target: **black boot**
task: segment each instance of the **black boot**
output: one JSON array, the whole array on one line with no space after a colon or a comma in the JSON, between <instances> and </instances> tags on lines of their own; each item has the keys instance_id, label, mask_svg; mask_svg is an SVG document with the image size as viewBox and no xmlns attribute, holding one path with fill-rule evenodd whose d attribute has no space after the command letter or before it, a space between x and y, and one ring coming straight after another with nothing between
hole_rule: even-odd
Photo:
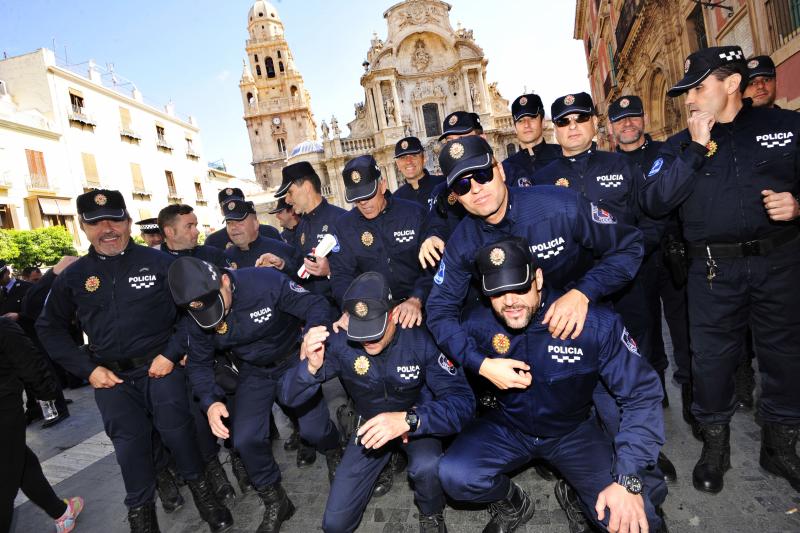
<instances>
[{"instance_id":1,"label":"black boot","mask_svg":"<svg viewBox=\"0 0 800 533\"><path fill-rule=\"evenodd\" d=\"M298 468L309 466L314 464L317 457L317 453L315 448L302 439L300 439L300 444L297 450L296 463Z\"/></svg>"},{"instance_id":2,"label":"black boot","mask_svg":"<svg viewBox=\"0 0 800 533\"><path fill-rule=\"evenodd\" d=\"M731 468L730 457L730 428L728 424L717 424L713 425L699 425L703 441L703 446L700 459L693 469L693 485L698 490L711 493L718 493L723 489L724 481L724 473Z\"/></svg>"},{"instance_id":3,"label":"black boot","mask_svg":"<svg viewBox=\"0 0 800 533\"><path fill-rule=\"evenodd\" d=\"M420 511L419 519L420 533L447 533L447 529L443 513L432 515L423 515Z\"/></svg>"},{"instance_id":4,"label":"black boot","mask_svg":"<svg viewBox=\"0 0 800 533\"><path fill-rule=\"evenodd\" d=\"M219 457L215 457L205 465L205 475L218 499L222 501L235 498L235 492L218 458Z\"/></svg>"},{"instance_id":5,"label":"black boot","mask_svg":"<svg viewBox=\"0 0 800 533\"><path fill-rule=\"evenodd\" d=\"M157 492L163 508L166 513L171 513L183 506L184 500L174 479L168 468L164 468L157 472L156 479L156 484Z\"/></svg>"},{"instance_id":6,"label":"black boot","mask_svg":"<svg viewBox=\"0 0 800 533\"><path fill-rule=\"evenodd\" d=\"M65 403L63 406L58 406L57 409L58 414L54 419L44 421L41 428L45 429L56 425L70 417L70 413Z\"/></svg>"},{"instance_id":7,"label":"black boot","mask_svg":"<svg viewBox=\"0 0 800 533\"><path fill-rule=\"evenodd\" d=\"M298 449L300 445L300 439L299 434L296 430L293 431L288 439L284 441L283 445L284 451L293 451Z\"/></svg>"},{"instance_id":8,"label":"black boot","mask_svg":"<svg viewBox=\"0 0 800 533\"><path fill-rule=\"evenodd\" d=\"M43 420L43 414L41 408L37 402L35 406L32 406L27 409L25 413L26 420L26 424L29 425L34 422L38 420Z\"/></svg>"},{"instance_id":9,"label":"black boot","mask_svg":"<svg viewBox=\"0 0 800 533\"><path fill-rule=\"evenodd\" d=\"M195 505L202 519L207 522L212 533L218 533L229 530L233 525L233 519L231 514L227 507L218 500L210 484L202 477L195 480L188 480L187 483L192 493Z\"/></svg>"},{"instance_id":10,"label":"black boot","mask_svg":"<svg viewBox=\"0 0 800 533\"><path fill-rule=\"evenodd\" d=\"M735 394L738 408L747 410L752 409L754 405L755 375L752 365L752 361L748 358L740 360L735 373Z\"/></svg>"},{"instance_id":11,"label":"black boot","mask_svg":"<svg viewBox=\"0 0 800 533\"><path fill-rule=\"evenodd\" d=\"M658 372L658 375L661 383L663 395L662 402L662 408L666 408L669 407L669 400L666 387L666 380L665 373L663 370Z\"/></svg>"},{"instance_id":12,"label":"black boot","mask_svg":"<svg viewBox=\"0 0 800 533\"><path fill-rule=\"evenodd\" d=\"M577 494L565 480L559 479L556 483L554 489L556 499L566 514L568 521L570 533L591 533L591 527L582 510Z\"/></svg>"},{"instance_id":13,"label":"black boot","mask_svg":"<svg viewBox=\"0 0 800 533\"><path fill-rule=\"evenodd\" d=\"M681 385L682 411L682 415L685 422L691 427L693 436L698 440L702 440L698 423L691 412L691 405L693 400L692 385L689 383Z\"/></svg>"},{"instance_id":14,"label":"black boot","mask_svg":"<svg viewBox=\"0 0 800 533\"><path fill-rule=\"evenodd\" d=\"M239 455L232 448L230 452L231 465L232 471L237 480L241 493L244 494L252 488L252 484L250 480L244 465Z\"/></svg>"},{"instance_id":15,"label":"black boot","mask_svg":"<svg viewBox=\"0 0 800 533\"><path fill-rule=\"evenodd\" d=\"M790 426L772 422L765 422L762 431L762 441L760 455L760 465L769 472L786 479L796 491L800 491L800 460L796 452L796 445L800 431L800 426Z\"/></svg>"},{"instance_id":16,"label":"black boot","mask_svg":"<svg viewBox=\"0 0 800 533\"><path fill-rule=\"evenodd\" d=\"M392 487L394 473L391 459L390 459L379 475L373 493L373 497L381 497L389 493Z\"/></svg>"},{"instance_id":17,"label":"black boot","mask_svg":"<svg viewBox=\"0 0 800 533\"><path fill-rule=\"evenodd\" d=\"M657 460L657 464L662 473L663 477L666 482L675 482L677 479L677 475L675 467L668 457L662 452L659 452Z\"/></svg>"},{"instance_id":18,"label":"black boot","mask_svg":"<svg viewBox=\"0 0 800 533\"><path fill-rule=\"evenodd\" d=\"M282 523L290 519L295 512L295 508L282 487L279 483L256 489L265 506L265 512L261 523L256 533L278 533Z\"/></svg>"},{"instance_id":19,"label":"black boot","mask_svg":"<svg viewBox=\"0 0 800 533\"><path fill-rule=\"evenodd\" d=\"M326 460L328 472L329 483L333 484L332 483L335 476L335 472L342 460L343 450L338 445L332 449L325 451Z\"/></svg>"},{"instance_id":20,"label":"black boot","mask_svg":"<svg viewBox=\"0 0 800 533\"><path fill-rule=\"evenodd\" d=\"M517 485L513 482L510 482L508 495L503 499L489 505L489 512L493 517L483 530L483 533L511 533L524 524L532 517L535 511L534 503L526 493Z\"/></svg>"},{"instance_id":21,"label":"black boot","mask_svg":"<svg viewBox=\"0 0 800 533\"><path fill-rule=\"evenodd\" d=\"M160 533L156 513L154 501L139 507L128 509L128 520L131 533Z\"/></svg>"}]
</instances>

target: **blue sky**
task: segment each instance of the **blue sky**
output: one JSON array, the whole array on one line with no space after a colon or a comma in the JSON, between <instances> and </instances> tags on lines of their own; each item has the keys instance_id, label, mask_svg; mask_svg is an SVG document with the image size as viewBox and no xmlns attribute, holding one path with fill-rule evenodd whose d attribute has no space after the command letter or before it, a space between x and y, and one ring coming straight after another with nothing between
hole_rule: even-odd
<instances>
[{"instance_id":1,"label":"blue sky","mask_svg":"<svg viewBox=\"0 0 800 533\"><path fill-rule=\"evenodd\" d=\"M242 104L238 85L247 34L247 16L252 0L141 0L137 1L59 0L0 0L0 52L12 57L43 47L54 48L58 56L76 64L93 58L101 66L112 62L117 73L134 82L147 101L161 106L172 99L179 114L195 116L199 123L207 160L224 159L229 170L242 177L252 177L251 152L242 115ZM567 0L452 0L451 21L454 29L458 21L471 30L489 60L488 81L497 81L502 95L511 101L526 87L541 94L546 106L560 95L589 89L582 43L572 39L575 3ZM359 80L373 30L382 38L387 37L383 12L394 3L362 0L339 2L316 0L277 0L273 2L285 26L286 36L312 99L312 106L318 123L334 114L342 126L353 118L353 104L364 99Z\"/></svg>"}]
</instances>

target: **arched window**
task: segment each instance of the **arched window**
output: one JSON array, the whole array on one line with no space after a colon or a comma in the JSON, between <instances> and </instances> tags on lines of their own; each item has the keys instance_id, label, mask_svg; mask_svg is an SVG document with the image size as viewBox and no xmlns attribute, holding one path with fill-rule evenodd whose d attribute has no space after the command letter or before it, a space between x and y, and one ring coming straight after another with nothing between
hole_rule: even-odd
<instances>
[{"instance_id":1,"label":"arched window","mask_svg":"<svg viewBox=\"0 0 800 533\"><path fill-rule=\"evenodd\" d=\"M254 102L254 98L253 93L249 92L246 94L248 104L252 105Z\"/></svg>"},{"instance_id":2,"label":"arched window","mask_svg":"<svg viewBox=\"0 0 800 533\"><path fill-rule=\"evenodd\" d=\"M279 138L276 140L279 153L283 155L286 151L286 143L285 139L281 138Z\"/></svg>"},{"instance_id":3,"label":"arched window","mask_svg":"<svg viewBox=\"0 0 800 533\"><path fill-rule=\"evenodd\" d=\"M282 74L285 70L284 69L284 65L282 61L279 61L279 70Z\"/></svg>"},{"instance_id":4,"label":"arched window","mask_svg":"<svg viewBox=\"0 0 800 533\"><path fill-rule=\"evenodd\" d=\"M427 137L438 137L441 133L441 121L440 121L438 105L435 103L427 103L422 106L422 109L426 134Z\"/></svg>"},{"instance_id":5,"label":"arched window","mask_svg":"<svg viewBox=\"0 0 800 533\"><path fill-rule=\"evenodd\" d=\"M281 52L279 49L277 52L277 58L280 59L281 59L282 55L281 57Z\"/></svg>"},{"instance_id":6,"label":"arched window","mask_svg":"<svg viewBox=\"0 0 800 533\"><path fill-rule=\"evenodd\" d=\"M261 77L262 75L261 67L260 65L256 65L256 73L258 77Z\"/></svg>"},{"instance_id":7,"label":"arched window","mask_svg":"<svg viewBox=\"0 0 800 533\"><path fill-rule=\"evenodd\" d=\"M276 74L275 75L274 63L272 58L271 57L267 57L265 64L266 68L266 73L268 78L274 78Z\"/></svg>"},{"instance_id":8,"label":"arched window","mask_svg":"<svg viewBox=\"0 0 800 533\"><path fill-rule=\"evenodd\" d=\"M291 96L294 98L297 95L298 89L296 86L292 85L290 89Z\"/></svg>"},{"instance_id":9,"label":"arched window","mask_svg":"<svg viewBox=\"0 0 800 533\"><path fill-rule=\"evenodd\" d=\"M517 147L515 143L508 143L506 147L507 153L507 157L509 157L513 155L517 152Z\"/></svg>"},{"instance_id":10,"label":"arched window","mask_svg":"<svg viewBox=\"0 0 800 533\"><path fill-rule=\"evenodd\" d=\"M259 62L258 55L259 54L254 54L254 59L255 63L258 63Z\"/></svg>"}]
</instances>

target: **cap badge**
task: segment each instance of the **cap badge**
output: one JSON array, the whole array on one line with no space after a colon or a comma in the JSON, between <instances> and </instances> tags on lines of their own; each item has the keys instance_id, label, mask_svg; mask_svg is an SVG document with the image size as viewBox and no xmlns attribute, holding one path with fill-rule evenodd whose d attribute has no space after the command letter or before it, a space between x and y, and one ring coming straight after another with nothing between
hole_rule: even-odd
<instances>
[{"instance_id":1,"label":"cap badge","mask_svg":"<svg viewBox=\"0 0 800 533\"><path fill-rule=\"evenodd\" d=\"M226 195L230 196L231 195L233 194L233 189L231 188L227 188L225 191Z\"/></svg>"},{"instance_id":2,"label":"cap badge","mask_svg":"<svg viewBox=\"0 0 800 533\"><path fill-rule=\"evenodd\" d=\"M503 355L509 351L510 347L510 339L505 335L501 333L497 333L492 339L492 345L494 349L498 354Z\"/></svg>"},{"instance_id":3,"label":"cap badge","mask_svg":"<svg viewBox=\"0 0 800 533\"><path fill-rule=\"evenodd\" d=\"M710 158L711 157L716 153L718 148L718 144L713 140L711 140L704 146L707 148L708 152L706 153L706 157Z\"/></svg>"},{"instance_id":4,"label":"cap badge","mask_svg":"<svg viewBox=\"0 0 800 533\"><path fill-rule=\"evenodd\" d=\"M563 177L556 180L555 185L558 186L565 187L569 187L570 183L568 179Z\"/></svg>"},{"instance_id":5,"label":"cap badge","mask_svg":"<svg viewBox=\"0 0 800 533\"><path fill-rule=\"evenodd\" d=\"M401 142L401 149L405 150L406 149L407 149L409 145L408 141L405 140Z\"/></svg>"},{"instance_id":6,"label":"cap badge","mask_svg":"<svg viewBox=\"0 0 800 533\"><path fill-rule=\"evenodd\" d=\"M461 143L455 142L450 147L448 152L451 158L458 160L463 156L465 151L464 147Z\"/></svg>"},{"instance_id":7,"label":"cap badge","mask_svg":"<svg viewBox=\"0 0 800 533\"><path fill-rule=\"evenodd\" d=\"M353 170L351 174L351 181L356 184L357 184L361 181L361 177L360 173L356 170Z\"/></svg>"},{"instance_id":8,"label":"cap badge","mask_svg":"<svg viewBox=\"0 0 800 533\"><path fill-rule=\"evenodd\" d=\"M236 206L235 202L232 201L227 204L227 209L230 211L234 210Z\"/></svg>"},{"instance_id":9,"label":"cap badge","mask_svg":"<svg viewBox=\"0 0 800 533\"><path fill-rule=\"evenodd\" d=\"M447 201L450 206L455 205L455 204L457 200L456 194L454 192L450 192L447 198Z\"/></svg>"},{"instance_id":10,"label":"cap badge","mask_svg":"<svg viewBox=\"0 0 800 533\"><path fill-rule=\"evenodd\" d=\"M191 301L189 304L189 308L193 310L198 310L203 308L204 304L200 301Z\"/></svg>"},{"instance_id":11,"label":"cap badge","mask_svg":"<svg viewBox=\"0 0 800 533\"><path fill-rule=\"evenodd\" d=\"M758 67L759 63L759 61L755 59L752 59L754 60L749 61L747 65L748 68L751 69Z\"/></svg>"},{"instance_id":12,"label":"cap badge","mask_svg":"<svg viewBox=\"0 0 800 533\"><path fill-rule=\"evenodd\" d=\"M223 321L217 325L215 329L216 333L222 335L226 334L228 330L228 326L226 321Z\"/></svg>"},{"instance_id":13,"label":"cap badge","mask_svg":"<svg viewBox=\"0 0 800 533\"><path fill-rule=\"evenodd\" d=\"M107 202L107 198L104 194L100 193L99 193L95 195L94 199L95 203L99 206L105 206Z\"/></svg>"},{"instance_id":14,"label":"cap badge","mask_svg":"<svg viewBox=\"0 0 800 533\"><path fill-rule=\"evenodd\" d=\"M684 72L687 73L688 73L689 70L691 65L691 62L689 58L687 58L684 65Z\"/></svg>"},{"instance_id":15,"label":"cap badge","mask_svg":"<svg viewBox=\"0 0 800 533\"><path fill-rule=\"evenodd\" d=\"M527 97L524 96L520 98L519 103L522 106L526 105L528 101Z\"/></svg>"},{"instance_id":16,"label":"cap badge","mask_svg":"<svg viewBox=\"0 0 800 533\"><path fill-rule=\"evenodd\" d=\"M362 233L361 237L361 241L364 246L368 247L372 245L374 241L374 237L371 232L367 231L366 231Z\"/></svg>"},{"instance_id":17,"label":"cap badge","mask_svg":"<svg viewBox=\"0 0 800 533\"><path fill-rule=\"evenodd\" d=\"M366 356L362 355L355 359L354 364L354 369L357 374L361 376L365 375L368 372L370 365L369 359Z\"/></svg>"},{"instance_id":18,"label":"cap badge","mask_svg":"<svg viewBox=\"0 0 800 533\"><path fill-rule=\"evenodd\" d=\"M100 279L96 276L90 276L85 282L85 290L88 292L95 292L100 286Z\"/></svg>"},{"instance_id":19,"label":"cap badge","mask_svg":"<svg viewBox=\"0 0 800 533\"><path fill-rule=\"evenodd\" d=\"M305 237L305 233L301 233L300 239L300 243L302 247L305 243L306 238Z\"/></svg>"},{"instance_id":20,"label":"cap badge","mask_svg":"<svg viewBox=\"0 0 800 533\"><path fill-rule=\"evenodd\" d=\"M490 262L495 266L499 266L503 264L506 258L505 253L501 248L495 248L490 251L489 258Z\"/></svg>"},{"instance_id":21,"label":"cap badge","mask_svg":"<svg viewBox=\"0 0 800 533\"><path fill-rule=\"evenodd\" d=\"M452 115L448 121L448 123L450 126L454 126L458 121L458 116L456 115Z\"/></svg>"},{"instance_id":22,"label":"cap badge","mask_svg":"<svg viewBox=\"0 0 800 533\"><path fill-rule=\"evenodd\" d=\"M354 312L359 318L363 318L369 313L369 309L366 303L362 301L360 301L355 304L354 308Z\"/></svg>"},{"instance_id":23,"label":"cap badge","mask_svg":"<svg viewBox=\"0 0 800 533\"><path fill-rule=\"evenodd\" d=\"M323 225L321 231L324 233L328 232L328 225L326 224L327 225Z\"/></svg>"},{"instance_id":24,"label":"cap badge","mask_svg":"<svg viewBox=\"0 0 800 533\"><path fill-rule=\"evenodd\" d=\"M620 107L624 109L628 107L630 105L630 101L626 98L623 98L620 102Z\"/></svg>"},{"instance_id":25,"label":"cap badge","mask_svg":"<svg viewBox=\"0 0 800 533\"><path fill-rule=\"evenodd\" d=\"M575 100L575 96L570 94L565 97L563 101L565 105L570 106L574 104Z\"/></svg>"}]
</instances>

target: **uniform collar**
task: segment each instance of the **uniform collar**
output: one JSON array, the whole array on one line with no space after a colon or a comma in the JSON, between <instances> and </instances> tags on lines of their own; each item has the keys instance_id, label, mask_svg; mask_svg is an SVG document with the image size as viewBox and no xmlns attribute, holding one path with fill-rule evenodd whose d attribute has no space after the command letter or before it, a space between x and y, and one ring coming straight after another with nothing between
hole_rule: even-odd
<instances>
[{"instance_id":1,"label":"uniform collar","mask_svg":"<svg viewBox=\"0 0 800 533\"><path fill-rule=\"evenodd\" d=\"M575 155L571 156L561 156L573 162L584 159L589 157L597 151L596 143L592 142L590 147L585 151Z\"/></svg>"},{"instance_id":2,"label":"uniform collar","mask_svg":"<svg viewBox=\"0 0 800 533\"><path fill-rule=\"evenodd\" d=\"M365 221L370 222L375 220L389 212L393 204L393 194L387 190L384 195L386 201L386 205L382 211L373 219L366 219L356 206L354 208L358 213L359 217Z\"/></svg>"},{"instance_id":3,"label":"uniform collar","mask_svg":"<svg viewBox=\"0 0 800 533\"><path fill-rule=\"evenodd\" d=\"M639 151L643 152L647 150L652 141L651 135L644 133L645 142L641 146L634 150L630 151L626 151L622 150L620 145L617 145L616 152L624 154L631 154L635 153Z\"/></svg>"},{"instance_id":4,"label":"uniform collar","mask_svg":"<svg viewBox=\"0 0 800 533\"><path fill-rule=\"evenodd\" d=\"M328 204L327 200L323 197L321 200L320 204L311 211L302 216L305 217L312 218L316 216L322 212L326 208Z\"/></svg>"},{"instance_id":5,"label":"uniform collar","mask_svg":"<svg viewBox=\"0 0 800 533\"><path fill-rule=\"evenodd\" d=\"M90 245L88 252L89 255L104 261L109 260L116 260L132 250L133 248L138 246L131 237L125 249L121 253L114 256L108 256L101 254L95 250L94 246Z\"/></svg>"}]
</instances>

